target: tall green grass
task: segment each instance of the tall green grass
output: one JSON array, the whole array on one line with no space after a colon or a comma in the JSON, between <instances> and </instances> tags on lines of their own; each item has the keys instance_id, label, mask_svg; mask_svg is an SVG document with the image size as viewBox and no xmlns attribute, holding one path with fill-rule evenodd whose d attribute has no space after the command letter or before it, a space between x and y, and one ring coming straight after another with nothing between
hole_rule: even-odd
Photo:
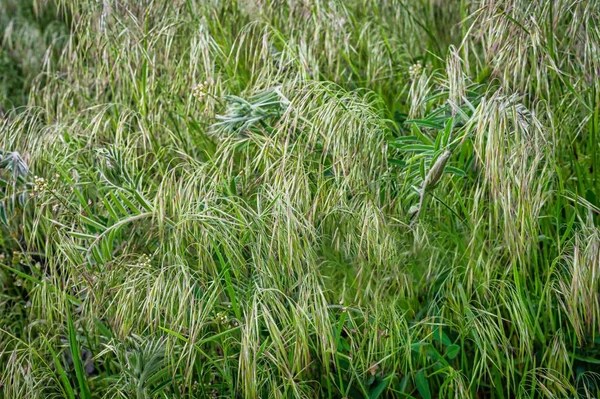
<instances>
[{"instance_id":1,"label":"tall green grass","mask_svg":"<svg viewBox=\"0 0 600 399\"><path fill-rule=\"evenodd\" d=\"M594 1L454 0L308 1L0 0L0 87L2 119L0 123L0 396L8 398L203 398L207 397L406 398L595 398L600 396L600 191L598 142L600 107L600 3Z\"/></svg>"}]
</instances>

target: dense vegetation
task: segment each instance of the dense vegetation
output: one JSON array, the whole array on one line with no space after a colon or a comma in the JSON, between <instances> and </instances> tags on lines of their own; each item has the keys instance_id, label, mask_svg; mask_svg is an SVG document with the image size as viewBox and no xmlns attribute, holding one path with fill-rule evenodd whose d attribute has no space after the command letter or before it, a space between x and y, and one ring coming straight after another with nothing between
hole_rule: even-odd
<instances>
[{"instance_id":1,"label":"dense vegetation","mask_svg":"<svg viewBox=\"0 0 600 399\"><path fill-rule=\"evenodd\" d=\"M0 0L0 398L231 398L598 398L600 391L600 2L593 0L334 0Z\"/></svg>"}]
</instances>

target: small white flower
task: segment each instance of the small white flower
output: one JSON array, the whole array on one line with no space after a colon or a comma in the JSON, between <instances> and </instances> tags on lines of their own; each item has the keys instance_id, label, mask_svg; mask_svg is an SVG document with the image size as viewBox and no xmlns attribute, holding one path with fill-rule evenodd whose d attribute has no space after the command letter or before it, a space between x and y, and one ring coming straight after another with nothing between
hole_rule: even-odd
<instances>
[{"instance_id":1,"label":"small white flower","mask_svg":"<svg viewBox=\"0 0 600 399\"><path fill-rule=\"evenodd\" d=\"M42 177L36 176L34 176L33 183L32 192L30 193L30 197L41 197L43 193L47 191L49 187L48 181Z\"/></svg>"},{"instance_id":2,"label":"small white flower","mask_svg":"<svg viewBox=\"0 0 600 399\"><path fill-rule=\"evenodd\" d=\"M206 81L199 83L195 86L192 89L192 94L198 101L202 101L207 94L210 83L209 81Z\"/></svg>"},{"instance_id":3,"label":"small white flower","mask_svg":"<svg viewBox=\"0 0 600 399\"><path fill-rule=\"evenodd\" d=\"M423 67L420 62L416 62L418 63L414 64L410 67L409 68L409 75L412 80L417 79L422 74L423 68Z\"/></svg>"}]
</instances>

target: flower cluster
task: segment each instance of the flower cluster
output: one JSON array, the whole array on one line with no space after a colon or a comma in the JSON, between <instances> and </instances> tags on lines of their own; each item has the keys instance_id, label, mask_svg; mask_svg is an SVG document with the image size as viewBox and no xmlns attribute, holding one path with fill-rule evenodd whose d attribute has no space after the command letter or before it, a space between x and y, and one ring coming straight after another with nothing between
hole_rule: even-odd
<instances>
[{"instance_id":1,"label":"flower cluster","mask_svg":"<svg viewBox=\"0 0 600 399\"><path fill-rule=\"evenodd\" d=\"M143 268L147 268L151 265L151 261L150 257L145 254L144 254L139 258L138 263L137 263L133 265L134 267Z\"/></svg>"},{"instance_id":2,"label":"flower cluster","mask_svg":"<svg viewBox=\"0 0 600 399\"><path fill-rule=\"evenodd\" d=\"M409 75L412 80L417 79L422 74L423 68L422 64L420 62L416 62L418 63L412 65L409 69Z\"/></svg>"},{"instance_id":3,"label":"flower cluster","mask_svg":"<svg viewBox=\"0 0 600 399\"><path fill-rule=\"evenodd\" d=\"M198 101L202 101L206 95L208 91L209 82L208 81L204 81L204 82L199 83L194 87L192 89L192 94Z\"/></svg>"},{"instance_id":4,"label":"flower cluster","mask_svg":"<svg viewBox=\"0 0 600 399\"><path fill-rule=\"evenodd\" d=\"M30 192L30 196L31 198L36 197L40 197L48 190L49 184L47 180L42 177L36 176L34 176L33 183L32 191Z\"/></svg>"},{"instance_id":5,"label":"flower cluster","mask_svg":"<svg viewBox=\"0 0 600 399\"><path fill-rule=\"evenodd\" d=\"M215 318L217 322L218 323L222 325L228 324L229 320L229 319L226 313L224 312L218 312Z\"/></svg>"}]
</instances>

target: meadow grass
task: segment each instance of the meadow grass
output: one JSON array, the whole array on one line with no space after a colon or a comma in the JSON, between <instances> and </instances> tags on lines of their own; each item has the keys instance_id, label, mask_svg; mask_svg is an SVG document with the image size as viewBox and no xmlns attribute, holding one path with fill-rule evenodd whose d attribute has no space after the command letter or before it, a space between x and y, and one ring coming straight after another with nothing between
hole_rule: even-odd
<instances>
[{"instance_id":1,"label":"meadow grass","mask_svg":"<svg viewBox=\"0 0 600 399\"><path fill-rule=\"evenodd\" d=\"M13 398L480 398L600 398L600 119L600 3L592 0L377 0L205 0L0 0L0 397Z\"/></svg>"}]
</instances>

